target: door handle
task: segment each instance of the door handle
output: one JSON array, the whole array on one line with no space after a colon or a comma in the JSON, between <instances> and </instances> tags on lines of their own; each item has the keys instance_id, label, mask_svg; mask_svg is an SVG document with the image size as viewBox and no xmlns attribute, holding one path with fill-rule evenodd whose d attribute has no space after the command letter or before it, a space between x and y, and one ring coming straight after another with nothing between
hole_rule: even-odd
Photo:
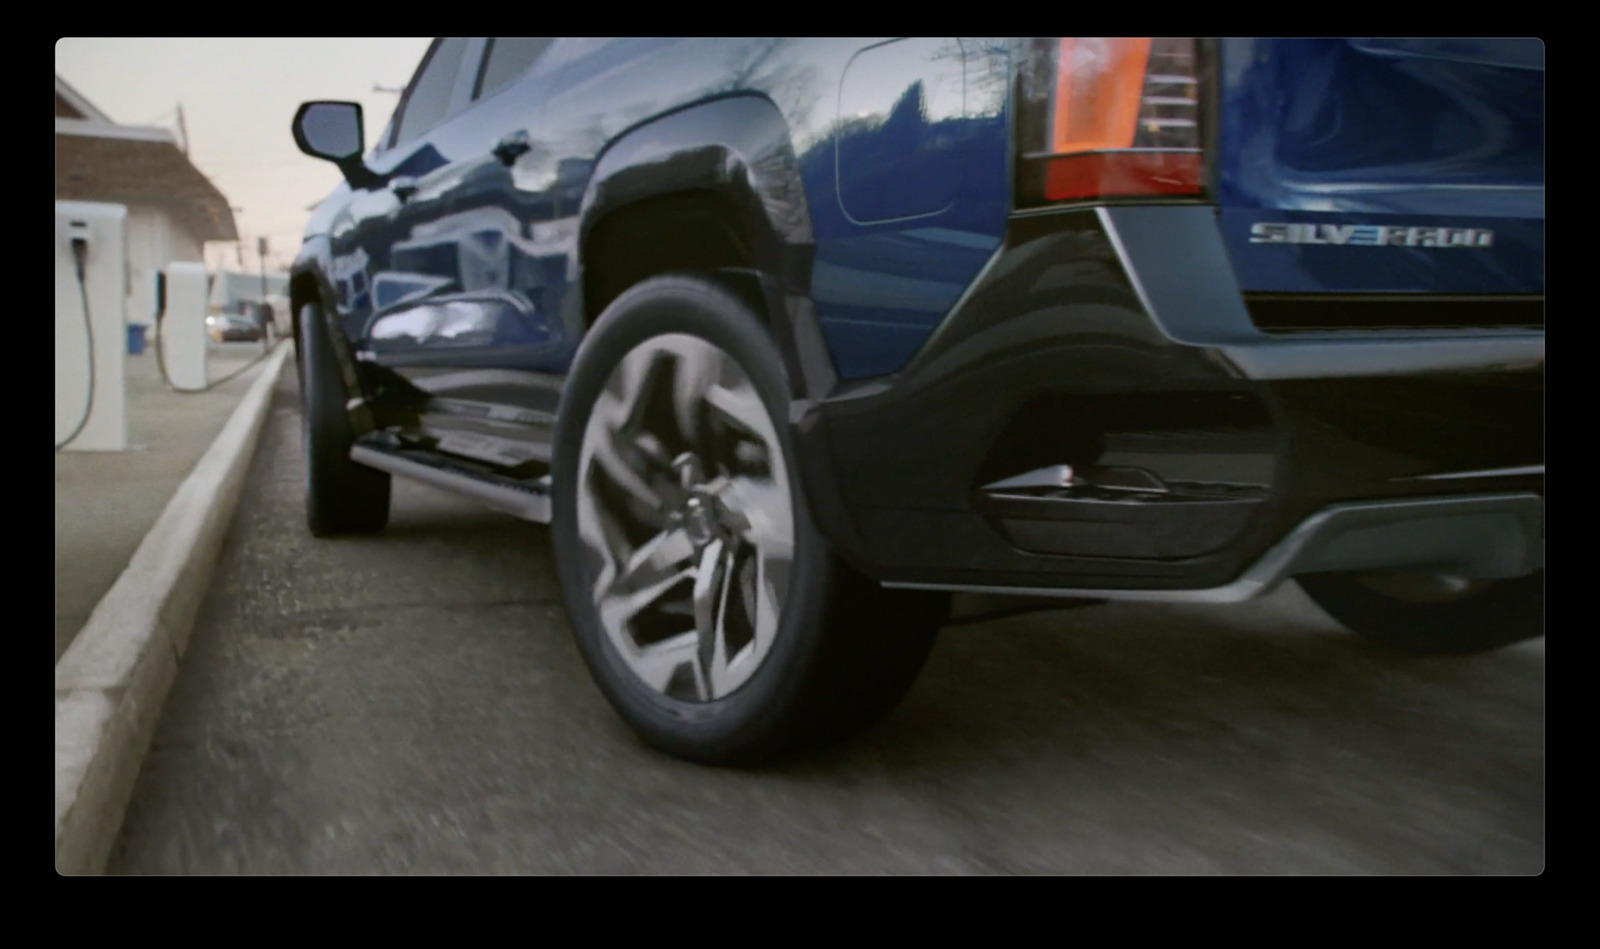
<instances>
[{"instance_id":1,"label":"door handle","mask_svg":"<svg viewBox=\"0 0 1600 949\"><path fill-rule=\"evenodd\" d=\"M407 201L419 189L415 178L407 176L399 176L390 181L388 187L402 202Z\"/></svg>"},{"instance_id":2,"label":"door handle","mask_svg":"<svg viewBox=\"0 0 1600 949\"><path fill-rule=\"evenodd\" d=\"M523 130L518 130L507 134L497 143L493 150L493 154L504 164L509 166L519 157L529 151L532 147L530 138L527 132Z\"/></svg>"}]
</instances>

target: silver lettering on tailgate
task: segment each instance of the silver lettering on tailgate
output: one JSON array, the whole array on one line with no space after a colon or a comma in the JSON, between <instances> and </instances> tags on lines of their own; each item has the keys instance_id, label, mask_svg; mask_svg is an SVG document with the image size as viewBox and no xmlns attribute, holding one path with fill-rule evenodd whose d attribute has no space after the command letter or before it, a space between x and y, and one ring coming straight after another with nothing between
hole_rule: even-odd
<instances>
[{"instance_id":1,"label":"silver lettering on tailgate","mask_svg":"<svg viewBox=\"0 0 1600 949\"><path fill-rule=\"evenodd\" d=\"M1489 229L1406 225L1342 225L1274 222L1259 222L1252 225L1250 242L1260 244L1289 244L1355 246L1389 246L1447 248L1485 248L1493 246L1493 231Z\"/></svg>"}]
</instances>

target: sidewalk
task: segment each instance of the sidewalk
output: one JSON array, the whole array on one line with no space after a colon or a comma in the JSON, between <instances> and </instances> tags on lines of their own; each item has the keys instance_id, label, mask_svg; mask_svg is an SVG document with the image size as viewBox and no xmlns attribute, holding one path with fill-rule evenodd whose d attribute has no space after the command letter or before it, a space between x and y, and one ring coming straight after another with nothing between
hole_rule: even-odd
<instances>
[{"instance_id":1,"label":"sidewalk","mask_svg":"<svg viewBox=\"0 0 1600 949\"><path fill-rule=\"evenodd\" d=\"M125 356L129 450L118 452L56 452L55 655L58 662L101 598L109 590L176 491L218 435L266 361L208 392L191 394L171 391L162 380L154 346L139 355ZM244 367L264 352L260 343L211 344L207 377L215 381Z\"/></svg>"},{"instance_id":2,"label":"sidewalk","mask_svg":"<svg viewBox=\"0 0 1600 949\"><path fill-rule=\"evenodd\" d=\"M57 453L56 772L56 872L73 875L102 873L137 776L227 533L271 402L270 394L293 347L281 344L263 359L260 344L218 348L208 365L212 379L228 381L201 393L182 393L166 389L154 353L125 356L129 450L103 453Z\"/></svg>"}]
</instances>

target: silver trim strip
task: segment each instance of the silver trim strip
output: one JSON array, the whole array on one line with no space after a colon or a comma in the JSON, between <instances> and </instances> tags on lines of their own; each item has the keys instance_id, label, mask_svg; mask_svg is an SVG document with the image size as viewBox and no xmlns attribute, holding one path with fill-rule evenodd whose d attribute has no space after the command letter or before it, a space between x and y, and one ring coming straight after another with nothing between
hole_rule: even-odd
<instances>
[{"instance_id":1,"label":"silver trim strip","mask_svg":"<svg viewBox=\"0 0 1600 949\"><path fill-rule=\"evenodd\" d=\"M1314 563L1319 551L1313 546L1326 534L1337 538L1342 529L1338 522L1348 520L1351 527L1358 529L1375 515L1399 514L1426 517L1511 512L1537 504L1542 512L1542 499L1533 494L1510 494L1341 505L1328 508L1307 519L1230 584L1204 589L1172 590L1147 590L990 586L974 584L882 583L884 588L995 594L999 595L1150 602L1240 603L1265 595L1296 572L1296 567ZM1535 568L1542 567L1542 536L1532 554ZM1388 523L1400 523L1404 518L1389 518Z\"/></svg>"},{"instance_id":2,"label":"silver trim strip","mask_svg":"<svg viewBox=\"0 0 1600 949\"><path fill-rule=\"evenodd\" d=\"M1041 468L1019 475L982 486L981 490L989 493L1018 488L1063 488L1072 485L1074 477L1073 469L1069 465L1058 464Z\"/></svg>"},{"instance_id":3,"label":"silver trim strip","mask_svg":"<svg viewBox=\"0 0 1600 949\"><path fill-rule=\"evenodd\" d=\"M1093 149L1067 152L1043 151L1026 152L1021 156L1025 159L1039 159L1062 158L1101 154L1134 154L1145 153L1200 154L1203 150L1199 148L1185 147L1130 147L1122 148Z\"/></svg>"},{"instance_id":4,"label":"silver trim strip","mask_svg":"<svg viewBox=\"0 0 1600 949\"><path fill-rule=\"evenodd\" d=\"M1537 465L1433 474L1391 479L1396 481L1469 479L1533 475L1545 475L1545 465Z\"/></svg>"},{"instance_id":5,"label":"silver trim strip","mask_svg":"<svg viewBox=\"0 0 1600 949\"><path fill-rule=\"evenodd\" d=\"M955 585L887 582L880 585L889 589L897 589L1071 599L1113 600L1141 602L1240 603L1264 594L1266 590L1246 589L1240 586L1246 581L1242 578L1230 585L1202 590L1122 590L1066 589L969 585Z\"/></svg>"},{"instance_id":6,"label":"silver trim strip","mask_svg":"<svg viewBox=\"0 0 1600 949\"><path fill-rule=\"evenodd\" d=\"M1160 319L1131 261L1130 257L1110 216L1108 210L1103 204L1095 208L1096 215L1116 253L1118 260L1147 315L1160 326Z\"/></svg>"},{"instance_id":7,"label":"silver trim strip","mask_svg":"<svg viewBox=\"0 0 1600 949\"><path fill-rule=\"evenodd\" d=\"M1545 338L1543 332L1481 330L1451 335L1404 332L1365 335L1358 333L1298 335L1293 339L1275 339L1262 343L1218 343L1221 353L1248 378L1258 380L1396 375L1430 371L1515 371L1540 367L1544 361Z\"/></svg>"},{"instance_id":8,"label":"silver trim strip","mask_svg":"<svg viewBox=\"0 0 1600 949\"><path fill-rule=\"evenodd\" d=\"M455 493L473 497L500 511L537 523L548 524L551 519L551 503L548 494L541 496L481 481L465 475L459 475L363 446L352 447L350 458L355 462ZM547 478L542 483L548 493Z\"/></svg>"}]
</instances>

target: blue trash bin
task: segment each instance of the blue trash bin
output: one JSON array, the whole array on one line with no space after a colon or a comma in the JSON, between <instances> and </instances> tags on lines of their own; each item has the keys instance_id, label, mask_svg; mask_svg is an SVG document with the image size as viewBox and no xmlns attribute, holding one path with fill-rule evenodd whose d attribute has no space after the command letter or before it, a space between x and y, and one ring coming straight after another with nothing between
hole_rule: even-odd
<instances>
[{"instance_id":1,"label":"blue trash bin","mask_svg":"<svg viewBox=\"0 0 1600 949\"><path fill-rule=\"evenodd\" d=\"M127 325L128 333L128 351L130 355L142 355L145 349L145 325L131 323Z\"/></svg>"}]
</instances>

